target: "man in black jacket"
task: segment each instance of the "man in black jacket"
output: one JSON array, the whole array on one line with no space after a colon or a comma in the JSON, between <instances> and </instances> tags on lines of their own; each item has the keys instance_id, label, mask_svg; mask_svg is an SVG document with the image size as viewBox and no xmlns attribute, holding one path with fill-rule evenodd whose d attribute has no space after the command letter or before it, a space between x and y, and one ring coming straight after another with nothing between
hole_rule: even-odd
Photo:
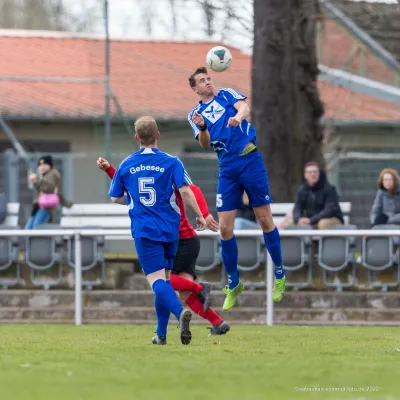
<instances>
[{"instance_id":1,"label":"man in black jacket","mask_svg":"<svg viewBox=\"0 0 400 400\"><path fill-rule=\"evenodd\" d=\"M326 229L331 226L343 224L344 222L343 215L339 203L339 197L335 187L328 182L325 173L319 169L319 165L315 162L308 162L304 168L304 177L306 181L299 189L296 196L295 206L293 212L294 223L298 225L311 225L315 228L320 229Z\"/></svg>"}]
</instances>

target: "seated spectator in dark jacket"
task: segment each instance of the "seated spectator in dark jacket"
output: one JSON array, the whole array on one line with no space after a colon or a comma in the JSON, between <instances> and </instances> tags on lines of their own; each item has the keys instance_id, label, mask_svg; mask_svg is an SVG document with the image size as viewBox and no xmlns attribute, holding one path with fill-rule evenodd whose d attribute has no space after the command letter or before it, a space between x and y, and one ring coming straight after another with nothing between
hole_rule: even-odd
<instances>
[{"instance_id":1,"label":"seated spectator in dark jacket","mask_svg":"<svg viewBox=\"0 0 400 400\"><path fill-rule=\"evenodd\" d=\"M318 229L326 229L331 226L343 224L344 222L343 215L339 203L339 197L335 187L329 183L324 172L320 170L319 165L315 162L308 162L304 168L304 173L305 183L299 189L296 196L295 206L293 212L293 219L295 224L300 225L310 225Z\"/></svg>"},{"instance_id":2,"label":"seated spectator in dark jacket","mask_svg":"<svg viewBox=\"0 0 400 400\"><path fill-rule=\"evenodd\" d=\"M400 192L399 177L396 170L387 168L380 173L378 180L378 190L371 210L370 221L372 226L382 224L393 224L400 225Z\"/></svg>"}]
</instances>

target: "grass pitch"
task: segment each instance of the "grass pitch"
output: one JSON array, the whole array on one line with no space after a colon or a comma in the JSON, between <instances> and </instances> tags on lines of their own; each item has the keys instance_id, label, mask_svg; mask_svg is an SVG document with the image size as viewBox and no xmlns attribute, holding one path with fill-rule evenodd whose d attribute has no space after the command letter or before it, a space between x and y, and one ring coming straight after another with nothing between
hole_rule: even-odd
<instances>
[{"instance_id":1,"label":"grass pitch","mask_svg":"<svg viewBox=\"0 0 400 400\"><path fill-rule=\"evenodd\" d=\"M224 337L209 337L205 326L193 326L193 341L188 347L180 344L176 325L169 325L168 346L153 346L150 341L154 330L154 326L108 326L0 325L0 400L152 400L163 399L217 400L314 399L400 399L399 369L400 365L400 332L398 328L364 327L293 327L233 326L231 331Z\"/></svg>"}]
</instances>

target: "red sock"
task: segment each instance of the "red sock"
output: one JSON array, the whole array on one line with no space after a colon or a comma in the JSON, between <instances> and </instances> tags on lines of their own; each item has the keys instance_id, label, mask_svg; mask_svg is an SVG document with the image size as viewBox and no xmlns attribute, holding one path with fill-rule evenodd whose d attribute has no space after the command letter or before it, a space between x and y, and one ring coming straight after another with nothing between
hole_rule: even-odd
<instances>
[{"instance_id":1,"label":"red sock","mask_svg":"<svg viewBox=\"0 0 400 400\"><path fill-rule=\"evenodd\" d=\"M176 291L188 291L193 293L196 294L200 292L203 289L201 285L197 283L186 279L174 274L170 274L170 283L172 288Z\"/></svg>"},{"instance_id":2,"label":"red sock","mask_svg":"<svg viewBox=\"0 0 400 400\"><path fill-rule=\"evenodd\" d=\"M213 325L218 325L222 323L223 319L210 307L208 311L209 312L204 312L203 305L197 295L193 294L186 300L186 303L192 310L203 318L207 320Z\"/></svg>"}]
</instances>

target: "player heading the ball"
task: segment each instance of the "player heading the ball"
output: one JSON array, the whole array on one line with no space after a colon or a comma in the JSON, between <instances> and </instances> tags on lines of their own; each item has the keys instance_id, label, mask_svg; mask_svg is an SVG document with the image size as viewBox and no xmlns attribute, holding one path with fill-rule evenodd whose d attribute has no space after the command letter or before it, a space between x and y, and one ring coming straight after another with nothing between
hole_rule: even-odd
<instances>
[{"instance_id":1,"label":"player heading the ball","mask_svg":"<svg viewBox=\"0 0 400 400\"><path fill-rule=\"evenodd\" d=\"M275 266L275 286L272 294L274 301L281 301L285 290L285 275L283 267L279 232L274 223L270 207L271 199L267 173L263 158L257 149L256 130L247 119L250 114L250 109L246 101L246 96L230 88L216 89L212 80L205 67L198 67L189 78L189 84L191 88L201 99L188 115L188 120L194 135L202 147L206 148L211 146L217 154L219 161L219 176L216 201L220 229L222 256L223 261L228 277L228 287L224 288L226 295L223 310L229 310L234 306L239 295L244 289L243 282L239 279L238 262L238 249L236 239L234 235L234 223L236 215L238 209L243 207L242 197L245 190L249 200L249 205L253 208L258 221L263 231L264 241Z\"/></svg>"}]
</instances>

